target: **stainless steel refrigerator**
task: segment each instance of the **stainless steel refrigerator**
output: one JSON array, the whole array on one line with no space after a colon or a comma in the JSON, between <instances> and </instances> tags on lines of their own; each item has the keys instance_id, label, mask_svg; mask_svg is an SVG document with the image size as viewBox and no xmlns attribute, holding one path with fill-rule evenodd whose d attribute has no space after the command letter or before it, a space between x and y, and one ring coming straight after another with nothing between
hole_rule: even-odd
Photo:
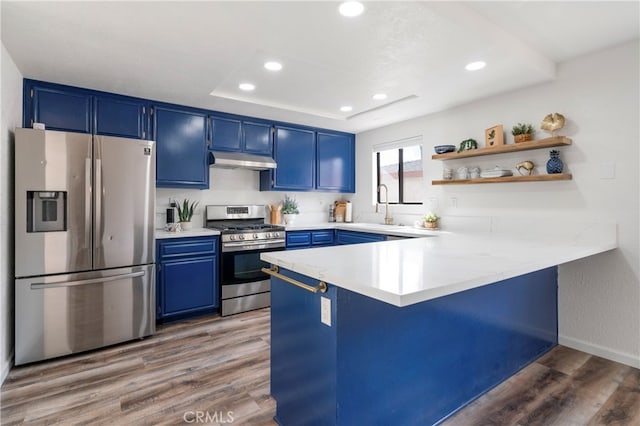
<instances>
[{"instance_id":1,"label":"stainless steel refrigerator","mask_svg":"<svg viewBox=\"0 0 640 426\"><path fill-rule=\"evenodd\" d=\"M16 129L15 154L15 365L22 364L97 348L153 334L155 330L154 239L155 197L155 145L151 141L32 129Z\"/></svg>"}]
</instances>

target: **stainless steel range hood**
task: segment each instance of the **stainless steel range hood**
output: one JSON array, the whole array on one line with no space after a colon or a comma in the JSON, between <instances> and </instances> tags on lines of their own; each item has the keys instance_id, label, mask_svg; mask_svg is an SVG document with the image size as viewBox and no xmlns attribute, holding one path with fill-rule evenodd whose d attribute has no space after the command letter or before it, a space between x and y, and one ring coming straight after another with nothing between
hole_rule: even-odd
<instances>
[{"instance_id":1,"label":"stainless steel range hood","mask_svg":"<svg viewBox=\"0 0 640 426\"><path fill-rule=\"evenodd\" d=\"M235 168L240 168L256 170L262 170L275 169L277 166L275 161L269 157L236 152L214 151L212 153L213 159L210 158L210 166L213 167L234 169Z\"/></svg>"}]
</instances>

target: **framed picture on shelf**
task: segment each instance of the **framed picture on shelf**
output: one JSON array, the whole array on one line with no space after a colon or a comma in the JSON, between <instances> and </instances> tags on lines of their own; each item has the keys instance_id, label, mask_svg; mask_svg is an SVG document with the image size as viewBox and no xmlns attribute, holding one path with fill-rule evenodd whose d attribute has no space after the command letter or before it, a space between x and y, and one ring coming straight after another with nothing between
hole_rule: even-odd
<instances>
[{"instance_id":1,"label":"framed picture on shelf","mask_svg":"<svg viewBox=\"0 0 640 426\"><path fill-rule=\"evenodd\" d=\"M485 130L485 144L486 148L490 148L504 145L504 136L503 125L502 124L491 127Z\"/></svg>"}]
</instances>

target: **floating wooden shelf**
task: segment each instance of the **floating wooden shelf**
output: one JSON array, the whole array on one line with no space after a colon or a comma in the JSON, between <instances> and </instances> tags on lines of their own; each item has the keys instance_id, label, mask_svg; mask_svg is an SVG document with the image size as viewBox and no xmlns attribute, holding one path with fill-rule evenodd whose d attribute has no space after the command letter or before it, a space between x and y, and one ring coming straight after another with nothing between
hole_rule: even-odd
<instances>
[{"instance_id":1,"label":"floating wooden shelf","mask_svg":"<svg viewBox=\"0 0 640 426\"><path fill-rule=\"evenodd\" d=\"M506 183L523 182L546 181L572 180L572 174L547 174L545 175L510 176L505 177L487 178L448 180L436 180L432 181L432 185L445 185L468 184Z\"/></svg>"},{"instance_id":2,"label":"floating wooden shelf","mask_svg":"<svg viewBox=\"0 0 640 426\"><path fill-rule=\"evenodd\" d=\"M431 155L433 160L449 160L473 157L497 154L522 151L545 148L570 145L572 144L572 139L562 136L558 136L534 141L530 141L505 145L489 148L485 148L463 151L459 153L455 152Z\"/></svg>"}]
</instances>

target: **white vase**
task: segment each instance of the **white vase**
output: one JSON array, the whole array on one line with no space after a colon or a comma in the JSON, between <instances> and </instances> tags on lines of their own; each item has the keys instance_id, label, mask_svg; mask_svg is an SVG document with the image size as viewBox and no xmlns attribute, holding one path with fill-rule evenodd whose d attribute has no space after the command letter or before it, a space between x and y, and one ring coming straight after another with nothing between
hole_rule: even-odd
<instances>
[{"instance_id":1,"label":"white vase","mask_svg":"<svg viewBox=\"0 0 640 426\"><path fill-rule=\"evenodd\" d=\"M293 225L294 222L297 215L298 214L283 214L285 225Z\"/></svg>"},{"instance_id":2,"label":"white vase","mask_svg":"<svg viewBox=\"0 0 640 426\"><path fill-rule=\"evenodd\" d=\"M192 222L180 222L181 230L186 231L191 230L192 228Z\"/></svg>"}]
</instances>

